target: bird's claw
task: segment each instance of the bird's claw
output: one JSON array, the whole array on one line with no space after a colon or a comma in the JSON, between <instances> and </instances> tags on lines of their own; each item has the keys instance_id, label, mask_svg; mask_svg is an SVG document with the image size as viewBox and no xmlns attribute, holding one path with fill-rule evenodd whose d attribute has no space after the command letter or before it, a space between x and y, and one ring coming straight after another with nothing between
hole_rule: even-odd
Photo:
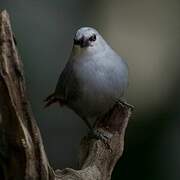
<instances>
[{"instance_id":1,"label":"bird's claw","mask_svg":"<svg viewBox=\"0 0 180 180\"><path fill-rule=\"evenodd\" d=\"M134 106L130 104L125 101L121 100L118 99L117 102L118 103L123 107L125 107L125 106L131 109L132 111L134 108Z\"/></svg>"},{"instance_id":2,"label":"bird's claw","mask_svg":"<svg viewBox=\"0 0 180 180\"><path fill-rule=\"evenodd\" d=\"M92 129L89 133L90 134L88 134L90 138L100 139L100 140L104 141L108 141L112 136L113 135L105 131L100 131L96 129Z\"/></svg>"}]
</instances>

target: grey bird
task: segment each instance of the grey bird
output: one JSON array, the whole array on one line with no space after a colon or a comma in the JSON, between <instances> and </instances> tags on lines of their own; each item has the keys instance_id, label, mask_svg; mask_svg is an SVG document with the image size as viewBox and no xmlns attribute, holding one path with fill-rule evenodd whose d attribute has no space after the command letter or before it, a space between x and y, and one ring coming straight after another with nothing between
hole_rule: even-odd
<instances>
[{"instance_id":1,"label":"grey bird","mask_svg":"<svg viewBox=\"0 0 180 180\"><path fill-rule=\"evenodd\" d=\"M76 33L74 38L74 42L71 54L67 63L64 69L60 75L56 88L53 94L52 94L45 99L46 103L45 107L57 102L61 105L65 105L71 109L81 117L89 128L93 129L92 123L89 121L101 116L105 113L114 105L117 100L121 100L127 88L128 84L128 67L126 62L112 49L98 32L94 29L90 27L81 27Z\"/></svg>"}]
</instances>

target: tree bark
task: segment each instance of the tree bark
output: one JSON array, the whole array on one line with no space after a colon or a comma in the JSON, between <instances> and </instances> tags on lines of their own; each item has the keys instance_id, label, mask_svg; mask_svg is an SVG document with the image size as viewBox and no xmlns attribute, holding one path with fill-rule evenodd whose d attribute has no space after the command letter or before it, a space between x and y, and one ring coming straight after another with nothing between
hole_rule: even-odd
<instances>
[{"instance_id":1,"label":"tree bark","mask_svg":"<svg viewBox=\"0 0 180 180\"><path fill-rule=\"evenodd\" d=\"M30 104L27 97L23 72L23 66L17 51L15 39L11 27L8 13L5 10L0 13L0 179L5 180L75 180L109 180L113 169L116 163L123 153L125 131L132 109L128 106L117 103L114 106L107 114L97 120L96 129L108 135L109 139L105 142L101 140L94 139L88 136L84 137L81 142L79 160L80 158L80 170L75 170L68 168L61 170L53 170L49 164L44 148L40 132L31 110ZM61 158L62 155L57 154L57 158Z\"/></svg>"}]
</instances>

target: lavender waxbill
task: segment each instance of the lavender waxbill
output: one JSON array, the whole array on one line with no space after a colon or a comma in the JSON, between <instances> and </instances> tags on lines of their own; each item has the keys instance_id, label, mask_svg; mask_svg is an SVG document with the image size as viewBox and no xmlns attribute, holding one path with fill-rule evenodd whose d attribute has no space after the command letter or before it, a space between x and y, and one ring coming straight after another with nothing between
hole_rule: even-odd
<instances>
[{"instance_id":1,"label":"lavender waxbill","mask_svg":"<svg viewBox=\"0 0 180 180\"><path fill-rule=\"evenodd\" d=\"M95 29L88 27L82 27L75 34L73 47L68 61L64 69L60 75L56 88L53 94L52 94L46 98L46 107L53 103L58 102L61 106L65 105L71 109L79 115L90 129L94 129L90 120L98 117L102 115L108 111L116 102L122 98L127 88L128 84L128 67L126 63L107 43L103 38Z\"/></svg>"}]
</instances>

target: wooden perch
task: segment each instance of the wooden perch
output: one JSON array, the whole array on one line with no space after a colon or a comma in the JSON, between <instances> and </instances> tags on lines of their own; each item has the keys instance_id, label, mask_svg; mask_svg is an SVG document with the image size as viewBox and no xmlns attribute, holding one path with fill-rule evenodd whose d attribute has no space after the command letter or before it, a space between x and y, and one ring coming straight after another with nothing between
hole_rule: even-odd
<instances>
[{"instance_id":1,"label":"wooden perch","mask_svg":"<svg viewBox=\"0 0 180 180\"><path fill-rule=\"evenodd\" d=\"M0 179L3 180L69 180L109 180L113 169L116 163L122 154L123 151L125 130L131 113L131 108L117 103L105 116L97 121L96 128L100 131L108 133L111 137L106 143L100 140L90 138L88 136L82 139L80 150L80 170L75 170L68 168L61 170L54 170L50 167L44 148L40 132L31 110L29 102L26 93L22 62L17 52L15 40L11 27L8 13L5 10L0 13ZM61 154L57 154L57 158L61 158Z\"/></svg>"}]
</instances>

